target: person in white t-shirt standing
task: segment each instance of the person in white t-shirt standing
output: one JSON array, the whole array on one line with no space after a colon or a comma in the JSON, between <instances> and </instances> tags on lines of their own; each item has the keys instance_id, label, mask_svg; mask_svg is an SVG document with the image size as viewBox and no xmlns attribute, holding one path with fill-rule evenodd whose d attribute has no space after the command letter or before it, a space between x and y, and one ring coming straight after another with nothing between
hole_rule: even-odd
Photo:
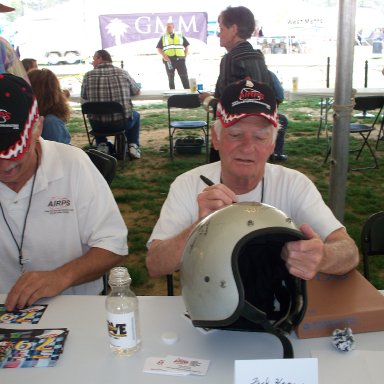
<instances>
[{"instance_id":1,"label":"person in white t-shirt standing","mask_svg":"<svg viewBox=\"0 0 384 384\"><path fill-rule=\"evenodd\" d=\"M307 240L292 241L285 244L281 254L291 275L307 280L311 279L319 272L343 274L356 267L359 261L358 249L344 227L334 216L309 178L297 171L274 164L267 163L269 156L274 153L277 128L276 98L271 88L264 83L258 83L251 80L244 80L227 86L217 106L217 119L212 130L212 143L219 152L221 161L201 166L182 174L173 182L156 224L147 244L148 249L146 264L150 275L155 277L170 274L180 269L182 253L188 237L198 222L211 213L236 202L245 201L262 202L278 208L291 218L304 234ZM209 185L200 178L201 174L210 180Z\"/></svg>"}]
</instances>

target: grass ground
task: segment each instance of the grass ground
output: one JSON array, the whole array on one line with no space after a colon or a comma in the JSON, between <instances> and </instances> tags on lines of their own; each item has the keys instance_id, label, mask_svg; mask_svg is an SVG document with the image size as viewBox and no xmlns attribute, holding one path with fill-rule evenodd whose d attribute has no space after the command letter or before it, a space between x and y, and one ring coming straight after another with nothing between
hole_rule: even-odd
<instances>
[{"instance_id":1,"label":"grass ground","mask_svg":"<svg viewBox=\"0 0 384 384\"><path fill-rule=\"evenodd\" d=\"M176 176L187 170L204 163L206 154L190 155L178 155L172 163L169 158L167 119L165 104L136 106L141 114L141 132L142 160L119 163L117 175L112 184L112 190L129 229L129 240L130 254L126 263L133 278L133 285L136 293L142 295L166 295L166 280L149 278L145 267L146 243L159 214L163 202L166 197L170 184ZM314 99L286 101L279 109L289 117L289 125L284 152L290 157L284 165L301 171L311 178L320 191L325 201L328 201L329 175L329 163L323 164L329 142L323 129L317 139L319 123L319 99ZM384 209L384 142L380 142L377 154L380 169L348 172L346 204L345 211L345 224L349 233L360 246L360 232L364 221L373 213ZM75 109L70 125L74 145L83 146L87 143L81 116ZM372 281L377 288L384 289L384 257L373 257L372 262ZM357 162L351 153L350 158L351 164L364 164L371 160L366 150ZM358 138L351 138L351 146L361 143Z\"/></svg>"}]
</instances>

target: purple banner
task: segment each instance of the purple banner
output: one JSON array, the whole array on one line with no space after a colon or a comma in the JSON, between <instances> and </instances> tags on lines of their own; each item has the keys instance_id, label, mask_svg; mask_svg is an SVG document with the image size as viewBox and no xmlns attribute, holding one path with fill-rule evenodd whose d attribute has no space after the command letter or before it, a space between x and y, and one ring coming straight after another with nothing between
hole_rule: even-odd
<instances>
[{"instance_id":1,"label":"purple banner","mask_svg":"<svg viewBox=\"0 0 384 384\"><path fill-rule=\"evenodd\" d=\"M164 33L167 22L174 22L176 32L182 32L186 38L195 38L207 43L207 13L203 12L187 12L185 13L162 13L132 14L100 15L99 20L101 39L103 49L116 46L123 44L146 39L159 38Z\"/></svg>"}]
</instances>

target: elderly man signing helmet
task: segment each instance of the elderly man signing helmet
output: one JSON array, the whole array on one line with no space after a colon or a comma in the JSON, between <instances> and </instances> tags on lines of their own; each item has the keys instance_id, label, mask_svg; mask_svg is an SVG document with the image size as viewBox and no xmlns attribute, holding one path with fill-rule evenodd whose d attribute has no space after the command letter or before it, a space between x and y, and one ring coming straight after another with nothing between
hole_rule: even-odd
<instances>
[{"instance_id":1,"label":"elderly man signing helmet","mask_svg":"<svg viewBox=\"0 0 384 384\"><path fill-rule=\"evenodd\" d=\"M334 216L323 200L319 192L309 178L297 171L274 164L267 163L269 156L273 153L277 131L276 101L273 91L265 84L246 80L228 86L224 91L217 108L217 117L212 134L213 146L219 151L221 161L201 166L181 175L173 182L156 224L147 244L148 250L146 261L150 275L157 276L171 273L179 269L181 264L181 256L188 237L198 222L207 215L235 202L262 202L278 208L291 218L300 228L306 239L286 243L282 250L281 255L289 271L293 275L307 280L313 278L318 271L336 274L343 274L355 267L359 259L357 247L346 231L344 227ZM211 186L207 186L200 177L201 174L213 182Z\"/></svg>"}]
</instances>

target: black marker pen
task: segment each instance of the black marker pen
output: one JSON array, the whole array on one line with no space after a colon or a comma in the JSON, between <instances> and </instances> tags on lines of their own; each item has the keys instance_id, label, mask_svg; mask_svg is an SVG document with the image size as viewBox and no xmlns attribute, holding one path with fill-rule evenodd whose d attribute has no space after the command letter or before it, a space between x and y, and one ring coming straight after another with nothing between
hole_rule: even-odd
<instances>
[{"instance_id":1,"label":"black marker pen","mask_svg":"<svg viewBox=\"0 0 384 384\"><path fill-rule=\"evenodd\" d=\"M201 180L202 180L206 185L211 186L215 184L209 179L203 175L200 175Z\"/></svg>"}]
</instances>

